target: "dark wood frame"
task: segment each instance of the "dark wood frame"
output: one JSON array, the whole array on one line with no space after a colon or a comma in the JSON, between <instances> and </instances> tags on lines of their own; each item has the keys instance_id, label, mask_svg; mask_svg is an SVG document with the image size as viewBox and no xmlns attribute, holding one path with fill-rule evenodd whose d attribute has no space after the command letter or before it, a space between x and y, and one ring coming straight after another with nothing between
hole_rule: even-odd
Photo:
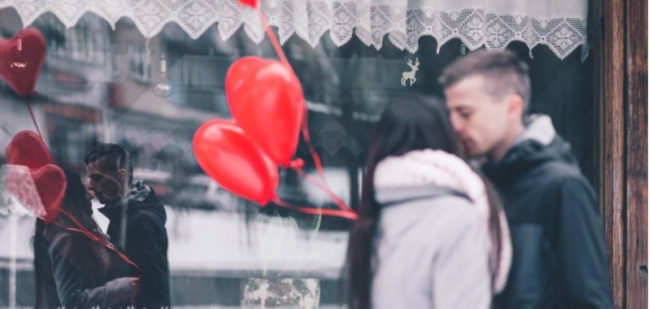
<instances>
[{"instance_id":1,"label":"dark wood frame","mask_svg":"<svg viewBox=\"0 0 650 309\"><path fill-rule=\"evenodd\" d=\"M599 137L600 149L598 156L600 165L600 198L609 253L615 308L648 308L648 282L647 269L648 251L647 196L648 182L647 109L648 105L647 54L648 40L647 15L648 11L647 0L595 0L593 6L594 36L596 64L594 84L597 90L598 105L597 112L600 123Z\"/></svg>"}]
</instances>

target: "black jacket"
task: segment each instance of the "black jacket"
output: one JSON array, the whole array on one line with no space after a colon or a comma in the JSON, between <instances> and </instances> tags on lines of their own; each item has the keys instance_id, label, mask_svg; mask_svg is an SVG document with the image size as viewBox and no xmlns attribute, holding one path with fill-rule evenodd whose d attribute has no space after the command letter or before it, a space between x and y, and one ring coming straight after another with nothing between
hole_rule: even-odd
<instances>
[{"instance_id":1,"label":"black jacket","mask_svg":"<svg viewBox=\"0 0 650 309\"><path fill-rule=\"evenodd\" d=\"M99 209L110 221L107 233L118 247L124 248L126 255L141 269L142 273L134 272L132 276L141 276L141 284L139 292L136 298L136 308L151 308L170 307L168 250L168 240L165 226L166 214L163 204L157 197L154 191L142 182L137 182L131 187L131 191L122 201L126 206L126 227L125 244L121 242L122 209L119 203Z\"/></svg>"},{"instance_id":2,"label":"black jacket","mask_svg":"<svg viewBox=\"0 0 650 309\"><path fill-rule=\"evenodd\" d=\"M37 276L41 282L37 295L40 304L37 308L125 308L131 304L132 291L127 277L130 266L111 250L91 240L81 233L66 230L51 224L46 226L42 235L35 236L35 254L38 254Z\"/></svg>"},{"instance_id":3,"label":"black jacket","mask_svg":"<svg viewBox=\"0 0 650 309\"><path fill-rule=\"evenodd\" d=\"M513 261L506 289L498 300L499 307L523 309L532 308L613 308L612 297L603 229L598 212L598 203L590 184L582 175L568 144L556 135L549 118L550 128L542 128L530 138L515 144L500 162L484 164L483 170L496 186L504 201L504 206L510 226L513 249Z\"/></svg>"}]
</instances>

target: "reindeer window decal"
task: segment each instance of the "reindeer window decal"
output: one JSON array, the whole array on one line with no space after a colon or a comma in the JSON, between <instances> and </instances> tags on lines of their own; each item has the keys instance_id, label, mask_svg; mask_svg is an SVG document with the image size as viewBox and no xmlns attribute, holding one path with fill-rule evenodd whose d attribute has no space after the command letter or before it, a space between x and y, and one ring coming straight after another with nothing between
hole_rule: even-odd
<instances>
[{"instance_id":1,"label":"reindeer window decal","mask_svg":"<svg viewBox=\"0 0 650 309\"><path fill-rule=\"evenodd\" d=\"M410 87L411 86L416 82L416 78L415 75L419 68L419 60L416 56L415 62L414 64L411 58L408 59L407 65L412 69L409 71L402 72L402 76L401 81L402 86L406 86L408 81Z\"/></svg>"}]
</instances>

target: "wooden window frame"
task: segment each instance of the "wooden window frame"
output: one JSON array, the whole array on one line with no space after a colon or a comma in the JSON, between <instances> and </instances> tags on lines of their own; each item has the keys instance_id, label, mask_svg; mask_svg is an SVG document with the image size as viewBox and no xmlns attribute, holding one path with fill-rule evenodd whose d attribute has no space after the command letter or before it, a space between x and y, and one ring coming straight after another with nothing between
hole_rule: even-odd
<instances>
[{"instance_id":1,"label":"wooden window frame","mask_svg":"<svg viewBox=\"0 0 650 309\"><path fill-rule=\"evenodd\" d=\"M648 227L647 220L648 206L647 191L648 187L647 146L648 103L647 56L648 39L647 16L648 11L647 0L594 0L591 15L595 58L594 67L595 111L600 124L595 139L599 145L595 158L599 166L599 191L612 278L612 285L615 308L648 308L647 270L648 252Z\"/></svg>"}]
</instances>

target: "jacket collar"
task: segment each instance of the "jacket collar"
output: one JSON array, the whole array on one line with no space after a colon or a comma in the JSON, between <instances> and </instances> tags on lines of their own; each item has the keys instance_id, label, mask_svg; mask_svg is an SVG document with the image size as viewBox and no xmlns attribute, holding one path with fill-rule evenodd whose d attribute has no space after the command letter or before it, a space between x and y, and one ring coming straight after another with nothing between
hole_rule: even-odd
<instances>
[{"instance_id":1,"label":"jacket collar","mask_svg":"<svg viewBox=\"0 0 650 309\"><path fill-rule=\"evenodd\" d=\"M421 198L425 196L432 196L447 194L456 194L460 193L469 197L471 202L486 207L480 207L482 211L487 211L485 190L483 182L465 161L458 157L440 150L424 149L410 151L399 156L390 156L381 160L375 168L373 181L375 192L375 200L380 203L391 203L408 197Z\"/></svg>"},{"instance_id":2,"label":"jacket collar","mask_svg":"<svg viewBox=\"0 0 650 309\"><path fill-rule=\"evenodd\" d=\"M549 145L556 136L556 132L553 125L550 117L546 115L540 114L531 114L525 121L525 129L514 142L511 147L512 148L519 144L529 140L535 141L543 145Z\"/></svg>"},{"instance_id":3,"label":"jacket collar","mask_svg":"<svg viewBox=\"0 0 650 309\"><path fill-rule=\"evenodd\" d=\"M119 217L121 215L122 207L127 207L126 211L130 212L134 206L135 207L145 204L151 198L153 194L153 190L142 181L137 181L131 185L130 191L121 199L112 203L106 204L105 207L98 209L100 212L110 219Z\"/></svg>"}]
</instances>

